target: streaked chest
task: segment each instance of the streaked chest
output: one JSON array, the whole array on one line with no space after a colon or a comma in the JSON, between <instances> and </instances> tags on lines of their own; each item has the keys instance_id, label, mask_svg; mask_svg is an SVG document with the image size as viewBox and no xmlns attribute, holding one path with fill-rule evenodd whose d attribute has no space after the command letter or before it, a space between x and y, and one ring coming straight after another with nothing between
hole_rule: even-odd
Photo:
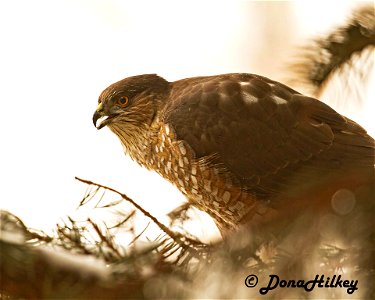
<instances>
[{"instance_id":1,"label":"streaked chest","mask_svg":"<svg viewBox=\"0 0 375 300\"><path fill-rule=\"evenodd\" d=\"M155 137L149 145L148 154L144 165L148 168L154 170L171 182L187 197L189 201L199 209L211 215L220 225L229 229L235 228L241 221L251 208L251 202L255 203L248 194L244 192L237 186L222 172L217 168L209 164L209 158L199 159L194 158L194 151L183 141L177 139L175 134L171 128L167 125L161 124L155 132L157 132Z\"/></svg>"}]
</instances>

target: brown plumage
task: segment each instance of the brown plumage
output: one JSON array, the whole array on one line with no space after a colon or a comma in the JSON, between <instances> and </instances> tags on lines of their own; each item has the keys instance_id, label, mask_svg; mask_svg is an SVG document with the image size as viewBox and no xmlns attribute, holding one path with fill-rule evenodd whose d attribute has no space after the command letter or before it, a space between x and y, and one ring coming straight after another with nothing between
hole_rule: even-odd
<instances>
[{"instance_id":1,"label":"brown plumage","mask_svg":"<svg viewBox=\"0 0 375 300\"><path fill-rule=\"evenodd\" d=\"M374 141L361 126L341 115L325 104L317 100L303 95L282 84L261 76L250 74L226 74L216 76L189 78L170 83L156 75L143 75L130 77L113 84L103 91L99 98L99 106L93 117L94 124L99 129L107 125L120 139L126 152L141 165L156 172L176 185L192 204L211 215L215 220L222 232L236 228L241 224L264 224L273 220L283 221L304 209L311 208L315 211L336 209L332 205L332 200L336 193L343 190L355 193L360 188L373 189L374 177ZM98 118L108 117L97 125Z\"/></svg>"}]
</instances>

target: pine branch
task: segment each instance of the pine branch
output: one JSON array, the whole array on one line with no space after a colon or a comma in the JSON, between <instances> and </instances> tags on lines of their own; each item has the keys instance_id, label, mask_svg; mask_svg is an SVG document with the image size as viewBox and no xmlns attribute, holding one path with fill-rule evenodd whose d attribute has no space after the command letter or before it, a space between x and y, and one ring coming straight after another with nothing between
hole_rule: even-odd
<instances>
[{"instance_id":1,"label":"pine branch","mask_svg":"<svg viewBox=\"0 0 375 300\"><path fill-rule=\"evenodd\" d=\"M296 54L300 57L296 63L292 63L291 68L294 72L294 79L289 80L292 83L302 83L309 88L311 93L318 98L332 76L337 73L343 72L346 66L356 69L355 61L358 60L360 55L370 48L368 56L364 59L364 66L361 66L356 72L363 72L365 69L369 70L374 67L373 51L375 48L375 14L373 4L369 4L361 7L353 12L352 16L348 20L346 24L333 30L325 36L318 38L300 50L301 54Z\"/></svg>"},{"instance_id":2,"label":"pine branch","mask_svg":"<svg viewBox=\"0 0 375 300\"><path fill-rule=\"evenodd\" d=\"M192 256L199 258L201 255L197 249L197 247L202 249L208 246L201 243L197 240L187 236L171 230L166 226L159 221L159 220L129 197L126 195L112 188L87 180L76 177L75 178L79 181L89 185L95 186L115 193L121 196L125 200L132 204L135 208L142 212L145 216L152 220L155 224L177 244L185 251L189 251Z\"/></svg>"}]
</instances>

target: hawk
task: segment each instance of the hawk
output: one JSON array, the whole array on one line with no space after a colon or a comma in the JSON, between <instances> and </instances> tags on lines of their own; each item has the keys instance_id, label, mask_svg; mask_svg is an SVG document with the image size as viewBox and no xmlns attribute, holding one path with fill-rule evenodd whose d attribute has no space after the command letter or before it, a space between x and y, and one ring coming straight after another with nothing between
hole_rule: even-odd
<instances>
[{"instance_id":1,"label":"hawk","mask_svg":"<svg viewBox=\"0 0 375 300\"><path fill-rule=\"evenodd\" d=\"M359 124L340 114L319 100L303 95L283 84L255 74L234 73L214 76L196 77L170 82L154 74L150 74L128 77L109 86L100 95L97 108L93 116L93 122L98 130L106 126L120 139L126 154L141 165L155 171L175 185L186 197L191 204L210 215L215 221L222 233L238 228L242 224L261 224L276 220L282 220L307 208L317 211L340 208L340 198L337 204L337 193L354 192L362 188L373 189L374 177L374 141Z\"/></svg>"}]
</instances>

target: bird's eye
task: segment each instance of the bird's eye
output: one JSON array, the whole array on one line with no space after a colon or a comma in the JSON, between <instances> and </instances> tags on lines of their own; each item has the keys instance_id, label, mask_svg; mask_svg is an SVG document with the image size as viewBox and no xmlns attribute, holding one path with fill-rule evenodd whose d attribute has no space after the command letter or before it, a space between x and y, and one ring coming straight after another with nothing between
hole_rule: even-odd
<instances>
[{"instance_id":1,"label":"bird's eye","mask_svg":"<svg viewBox=\"0 0 375 300\"><path fill-rule=\"evenodd\" d=\"M121 96L119 99L118 97L117 104L123 107L125 107L129 102L129 98L126 96Z\"/></svg>"}]
</instances>

